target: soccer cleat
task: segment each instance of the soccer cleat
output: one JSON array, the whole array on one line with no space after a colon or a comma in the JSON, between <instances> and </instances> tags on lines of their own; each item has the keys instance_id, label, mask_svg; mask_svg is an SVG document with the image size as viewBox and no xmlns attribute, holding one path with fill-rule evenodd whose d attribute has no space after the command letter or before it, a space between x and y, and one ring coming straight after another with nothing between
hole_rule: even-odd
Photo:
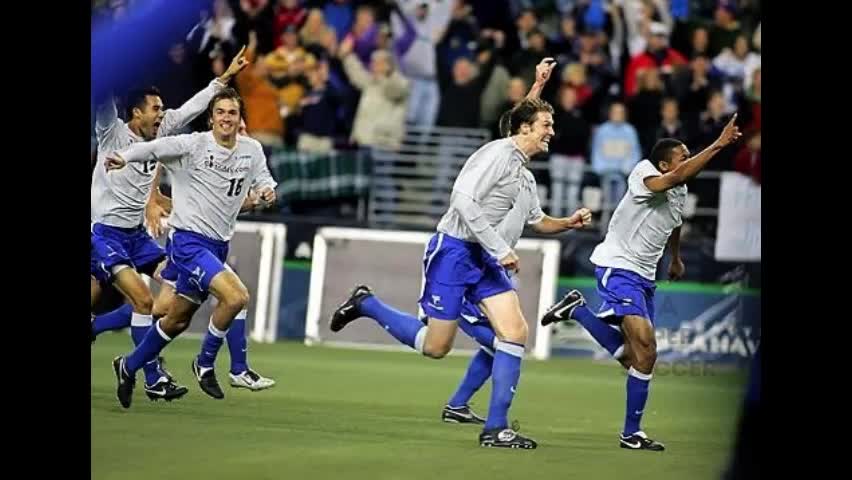
<instances>
[{"instance_id":1,"label":"soccer cleat","mask_svg":"<svg viewBox=\"0 0 852 480\"><path fill-rule=\"evenodd\" d=\"M161 399L168 401L172 401L181 397L188 393L188 389L185 386L179 385L164 377L161 377L155 384L150 386L146 384L144 387L145 392L151 401L157 401Z\"/></svg>"},{"instance_id":2,"label":"soccer cleat","mask_svg":"<svg viewBox=\"0 0 852 480\"><path fill-rule=\"evenodd\" d=\"M176 383L174 376L166 369L165 364L166 363L164 357L158 355L157 359L158 365L158 370L161 375L166 377L168 381L172 383Z\"/></svg>"},{"instance_id":3,"label":"soccer cleat","mask_svg":"<svg viewBox=\"0 0 852 480\"><path fill-rule=\"evenodd\" d=\"M344 328L350 322L362 316L359 307L364 298L373 295L372 290L367 285L358 285L353 290L349 298L338 307L332 315L330 325L331 332L337 332Z\"/></svg>"},{"instance_id":4,"label":"soccer cleat","mask_svg":"<svg viewBox=\"0 0 852 480\"><path fill-rule=\"evenodd\" d=\"M647 437L646 433L639 431L628 436L620 435L620 447L622 448L636 450L664 451L665 449L664 445Z\"/></svg>"},{"instance_id":5,"label":"soccer cleat","mask_svg":"<svg viewBox=\"0 0 852 480\"><path fill-rule=\"evenodd\" d=\"M480 446L485 447L496 447L518 449L533 449L537 448L537 442L521 435L516 431L510 428L504 428L487 431L483 431L479 436Z\"/></svg>"},{"instance_id":6,"label":"soccer cleat","mask_svg":"<svg viewBox=\"0 0 852 480\"><path fill-rule=\"evenodd\" d=\"M271 387L276 384L275 380L268 378L262 376L250 369L249 369L237 375L229 372L230 380L230 385L235 388L245 388L254 391L260 391Z\"/></svg>"},{"instance_id":7,"label":"soccer cleat","mask_svg":"<svg viewBox=\"0 0 852 480\"><path fill-rule=\"evenodd\" d=\"M546 326L552 323L571 320L571 316L575 308L586 304L585 297L577 290L571 290L558 302L549 308L541 320L541 325Z\"/></svg>"},{"instance_id":8,"label":"soccer cleat","mask_svg":"<svg viewBox=\"0 0 852 480\"><path fill-rule=\"evenodd\" d=\"M197 358L194 358L191 365L192 370L198 382L201 389L207 394L213 398L218 399L224 399L224 394L220 387L213 368L207 368L199 366L197 362Z\"/></svg>"},{"instance_id":9,"label":"soccer cleat","mask_svg":"<svg viewBox=\"0 0 852 480\"><path fill-rule=\"evenodd\" d=\"M470 424L485 424L485 419L474 413L467 405L455 408L445 404L441 415L442 421L449 423Z\"/></svg>"},{"instance_id":10,"label":"soccer cleat","mask_svg":"<svg viewBox=\"0 0 852 480\"><path fill-rule=\"evenodd\" d=\"M135 382L135 376L132 376L127 373L125 365L126 361L125 357L120 356L113 359L113 367L117 381L117 397L119 401L124 408L129 408L131 404Z\"/></svg>"}]
</instances>

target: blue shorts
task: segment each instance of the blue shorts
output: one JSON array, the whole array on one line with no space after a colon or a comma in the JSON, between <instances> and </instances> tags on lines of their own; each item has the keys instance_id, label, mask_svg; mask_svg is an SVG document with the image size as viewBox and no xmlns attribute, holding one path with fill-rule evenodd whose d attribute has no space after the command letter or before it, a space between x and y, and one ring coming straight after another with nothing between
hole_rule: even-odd
<instances>
[{"instance_id":1,"label":"blue shorts","mask_svg":"<svg viewBox=\"0 0 852 480\"><path fill-rule=\"evenodd\" d=\"M177 293L197 303L203 303L209 295L210 283L215 276L227 268L226 263L229 246L228 242L212 239L203 235L187 231L174 229L171 233L167 245L168 261L166 266L161 273L163 280L172 285Z\"/></svg>"},{"instance_id":2,"label":"blue shorts","mask_svg":"<svg viewBox=\"0 0 852 480\"><path fill-rule=\"evenodd\" d=\"M477 306L483 299L515 289L503 266L477 243L460 240L442 233L437 233L430 239L423 259L424 271L424 282L423 293L419 300L420 307L427 316L444 320L457 320L461 315L464 300Z\"/></svg>"},{"instance_id":3,"label":"blue shorts","mask_svg":"<svg viewBox=\"0 0 852 480\"><path fill-rule=\"evenodd\" d=\"M126 265L144 274L153 275L157 266L165 257L165 252L147 232L141 225L133 228L124 228L95 223L91 227L91 249L90 272L99 282L106 283L111 282L113 274L112 269L118 265Z\"/></svg>"},{"instance_id":4,"label":"blue shorts","mask_svg":"<svg viewBox=\"0 0 852 480\"><path fill-rule=\"evenodd\" d=\"M597 289L602 301L597 316L602 318L611 316L622 317L626 315L640 316L649 320L654 324L654 293L656 289L655 283L631 271L622 269L605 267L597 267L595 273L597 280Z\"/></svg>"}]
</instances>

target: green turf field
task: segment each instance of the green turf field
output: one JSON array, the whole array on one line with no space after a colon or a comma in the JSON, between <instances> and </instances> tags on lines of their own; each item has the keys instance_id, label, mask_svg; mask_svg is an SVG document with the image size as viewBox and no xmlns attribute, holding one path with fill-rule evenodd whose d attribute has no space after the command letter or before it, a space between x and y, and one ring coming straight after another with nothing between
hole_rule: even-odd
<instances>
[{"instance_id":1,"label":"green turf field","mask_svg":"<svg viewBox=\"0 0 852 480\"><path fill-rule=\"evenodd\" d=\"M219 401L207 397L192 380L189 364L199 345L197 339L178 339L166 350L167 366L191 390L183 399L170 403L148 401L141 389L141 375L131 409L122 410L115 397L111 358L129 349L129 335L105 333L92 348L92 479L367 479L589 479L643 478L654 479L718 479L731 447L745 373L715 370L702 375L656 375L642 427L667 445L667 452L635 452L618 448L617 436L623 419L625 375L614 364L572 359L526 362L510 418L521 421L521 430L540 442L536 451L479 448L477 426L440 423L440 409L457 385L470 358L458 356L435 362L411 353L360 351L304 346L300 344L250 345L250 362L258 371L279 381L273 389L257 393L227 387L228 352L225 346L219 357L219 375L227 398ZM473 408L483 416L487 411L489 385L474 398Z\"/></svg>"}]
</instances>

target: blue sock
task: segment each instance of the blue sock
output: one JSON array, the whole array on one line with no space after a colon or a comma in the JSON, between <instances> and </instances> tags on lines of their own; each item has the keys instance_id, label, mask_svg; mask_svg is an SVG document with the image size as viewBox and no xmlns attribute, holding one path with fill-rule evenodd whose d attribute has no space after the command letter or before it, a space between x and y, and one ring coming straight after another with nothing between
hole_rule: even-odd
<instances>
[{"instance_id":1,"label":"blue sock","mask_svg":"<svg viewBox=\"0 0 852 480\"><path fill-rule=\"evenodd\" d=\"M144 337L131 354L127 355L125 365L127 372L132 376L144 365L152 360L156 360L158 355L172 339L163 332L160 326L160 320L151 329L150 327Z\"/></svg>"},{"instance_id":2,"label":"blue sock","mask_svg":"<svg viewBox=\"0 0 852 480\"><path fill-rule=\"evenodd\" d=\"M373 319L383 327L395 338L399 341L421 352L426 330L425 325L412 315L397 310L385 304L374 295L366 298L360 303L360 309L363 314Z\"/></svg>"},{"instance_id":3,"label":"blue sock","mask_svg":"<svg viewBox=\"0 0 852 480\"><path fill-rule=\"evenodd\" d=\"M131 335L134 345L138 347L145 337L148 331L152 328L153 320L152 315L145 315L133 312L131 318ZM143 367L146 385L152 385L156 384L160 377L160 372L158 368L158 363L156 358L145 363Z\"/></svg>"},{"instance_id":4,"label":"blue sock","mask_svg":"<svg viewBox=\"0 0 852 480\"><path fill-rule=\"evenodd\" d=\"M481 347L478 352L474 355L468 367L464 377L456 392L450 399L448 403L449 407L459 407L466 406L472 397L482 386L491 375L492 367L494 359L492 352L484 347Z\"/></svg>"},{"instance_id":5,"label":"blue sock","mask_svg":"<svg viewBox=\"0 0 852 480\"><path fill-rule=\"evenodd\" d=\"M105 331L116 330L124 328L130 325L131 319L131 315L133 312L132 306L128 304L125 304L117 309L107 313L95 317L92 323L92 329L95 335L96 336Z\"/></svg>"},{"instance_id":6,"label":"blue sock","mask_svg":"<svg viewBox=\"0 0 852 480\"><path fill-rule=\"evenodd\" d=\"M640 430L640 424L645 407L649 392L649 386L652 375L640 373L632 367L628 370L627 387L627 406L623 434L624 436L628 436Z\"/></svg>"},{"instance_id":7,"label":"blue sock","mask_svg":"<svg viewBox=\"0 0 852 480\"><path fill-rule=\"evenodd\" d=\"M464 319L460 319L458 323L459 327L463 332L476 341L482 346L487 348L492 351L496 348L495 343L496 336L492 327L489 323L482 322L472 323Z\"/></svg>"},{"instance_id":8,"label":"blue sock","mask_svg":"<svg viewBox=\"0 0 852 480\"><path fill-rule=\"evenodd\" d=\"M492 391L487 420L484 426L485 430L503 429L508 427L508 412L519 380L521 363L524 352L524 345L505 341L498 341L497 349L494 356L492 372Z\"/></svg>"},{"instance_id":9,"label":"blue sock","mask_svg":"<svg viewBox=\"0 0 852 480\"><path fill-rule=\"evenodd\" d=\"M201 350L197 358L199 367L209 368L213 368L215 363L216 357L227 333L227 331L221 331L214 326L211 320L208 326L208 330L203 340Z\"/></svg>"},{"instance_id":10,"label":"blue sock","mask_svg":"<svg viewBox=\"0 0 852 480\"><path fill-rule=\"evenodd\" d=\"M597 342L608 351L611 355L615 356L620 347L624 346L624 338L622 334L599 318L587 307L585 305L574 308L571 318L575 320L583 326Z\"/></svg>"},{"instance_id":11,"label":"blue sock","mask_svg":"<svg viewBox=\"0 0 852 480\"><path fill-rule=\"evenodd\" d=\"M243 309L233 321L227 333L226 337L229 350L231 363L230 372L236 375L244 372L248 370L247 357L247 347L248 345L245 333L245 327L247 311Z\"/></svg>"}]
</instances>

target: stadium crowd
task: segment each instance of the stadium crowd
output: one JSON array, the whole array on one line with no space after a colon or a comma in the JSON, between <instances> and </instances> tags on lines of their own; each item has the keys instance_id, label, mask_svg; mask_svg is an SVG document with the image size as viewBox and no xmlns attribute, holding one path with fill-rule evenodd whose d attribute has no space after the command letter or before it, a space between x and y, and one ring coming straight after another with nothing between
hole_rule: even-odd
<instances>
[{"instance_id":1,"label":"stadium crowd","mask_svg":"<svg viewBox=\"0 0 852 480\"><path fill-rule=\"evenodd\" d=\"M758 0L330 0L214 0L199 15L199 24L159 56L161 64L145 82L159 86L166 106L178 106L223 71L235 53L245 44L251 64L234 82L246 103L248 133L269 148L291 148L310 153L360 147L398 149L408 124L489 129L496 137L499 114L524 96L533 82L537 62L550 55L557 60L556 81L550 81L541 96L555 107L556 138L550 143L549 170L540 182L567 182L569 190L559 194L575 198L585 171L590 169L602 184L612 180L612 196L621 196L625 176L661 137L678 137L696 152L713 142L734 110L745 138L737 148L720 153L708 170L737 170L760 182L761 160L760 131L761 122L760 7ZM94 0L93 24L115 18L145 0ZM699 197L719 194L697 190Z\"/></svg>"}]
</instances>

